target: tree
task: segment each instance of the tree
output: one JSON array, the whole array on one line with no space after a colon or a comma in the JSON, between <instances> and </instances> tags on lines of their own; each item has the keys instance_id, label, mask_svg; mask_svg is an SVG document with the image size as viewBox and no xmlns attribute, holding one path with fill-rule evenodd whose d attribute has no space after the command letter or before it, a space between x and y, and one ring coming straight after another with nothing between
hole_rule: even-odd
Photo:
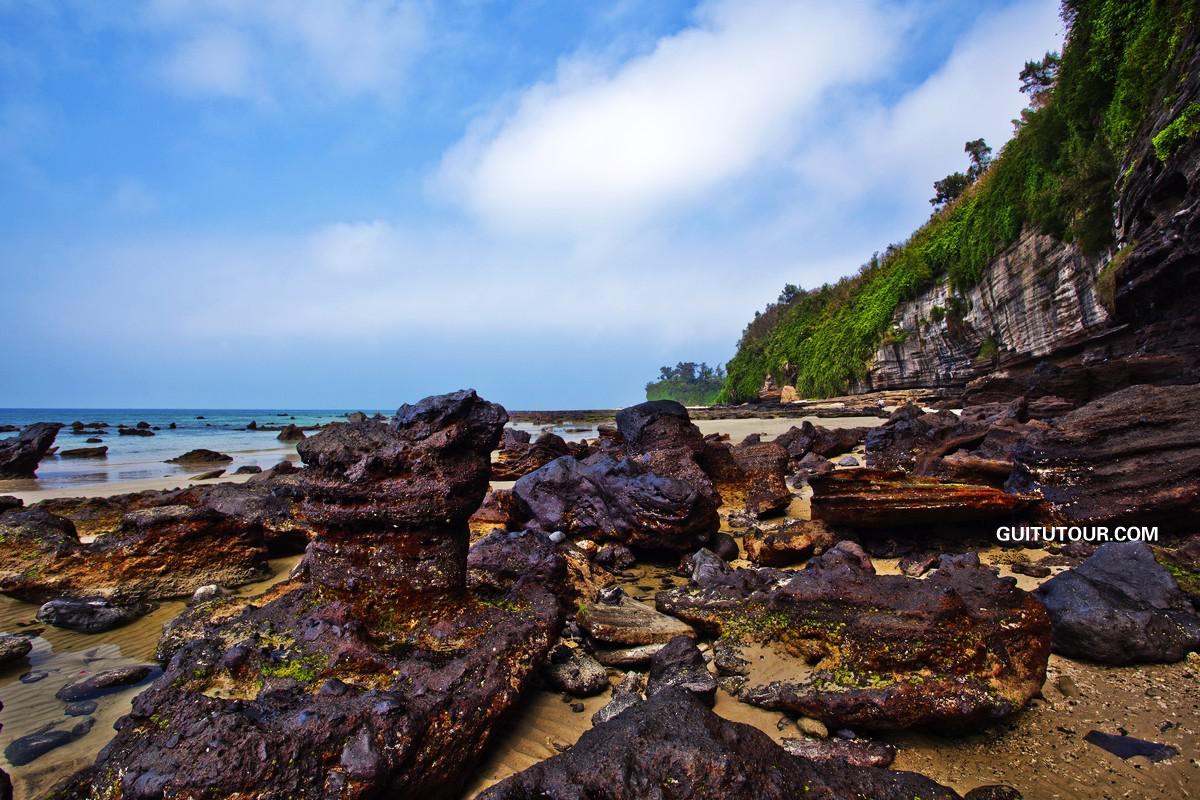
<instances>
[{"instance_id":1,"label":"tree","mask_svg":"<svg viewBox=\"0 0 1200 800\"><path fill-rule=\"evenodd\" d=\"M789 304L803 292L798 286L789 283L785 285L778 298L778 302L781 304Z\"/></svg>"},{"instance_id":2,"label":"tree","mask_svg":"<svg viewBox=\"0 0 1200 800\"><path fill-rule=\"evenodd\" d=\"M951 202L962 194L972 181L968 176L961 172L955 172L934 183L935 195L929 202L937 209Z\"/></svg>"},{"instance_id":3,"label":"tree","mask_svg":"<svg viewBox=\"0 0 1200 800\"><path fill-rule=\"evenodd\" d=\"M1022 85L1019 91L1030 96L1030 107L1035 110L1044 107L1049 100L1049 93L1057 79L1061 61L1059 54L1048 51L1040 61L1027 61L1019 76Z\"/></svg>"},{"instance_id":4,"label":"tree","mask_svg":"<svg viewBox=\"0 0 1200 800\"><path fill-rule=\"evenodd\" d=\"M965 142L964 152L968 154L971 164L968 169L967 176L971 183L977 180L986 170L992 160L992 148L988 146L983 138Z\"/></svg>"}]
</instances>

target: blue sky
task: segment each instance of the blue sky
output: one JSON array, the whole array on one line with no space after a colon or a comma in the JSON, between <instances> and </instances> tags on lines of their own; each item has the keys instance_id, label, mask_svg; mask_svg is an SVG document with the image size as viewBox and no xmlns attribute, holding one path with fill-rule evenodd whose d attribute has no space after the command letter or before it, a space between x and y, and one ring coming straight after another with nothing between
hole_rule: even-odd
<instances>
[{"instance_id":1,"label":"blue sky","mask_svg":"<svg viewBox=\"0 0 1200 800\"><path fill-rule=\"evenodd\" d=\"M191 407L386 407L466 385L513 408L605 407L636 403L660 364L731 358L743 325L788 282L811 287L845 274L928 218L932 181L965 165L962 142L982 135L998 149L1023 103L1016 76L1024 60L1062 46L1054 0L805 3L786 0L556 2L464 0L155 0L106 3L0 0L0 268L6 309L0 406Z\"/></svg>"}]
</instances>

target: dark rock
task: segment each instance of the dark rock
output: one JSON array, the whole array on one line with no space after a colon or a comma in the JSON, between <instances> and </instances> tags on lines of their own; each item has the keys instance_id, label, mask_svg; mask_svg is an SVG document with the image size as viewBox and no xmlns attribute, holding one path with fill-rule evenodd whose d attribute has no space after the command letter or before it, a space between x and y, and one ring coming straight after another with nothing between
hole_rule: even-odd
<instances>
[{"instance_id":1,"label":"dark rock","mask_svg":"<svg viewBox=\"0 0 1200 800\"><path fill-rule=\"evenodd\" d=\"M863 444L871 428L861 427L839 428L828 428L817 426L806 420L798 427L792 427L773 441L786 450L793 464L799 464L807 455L814 455L826 459L830 457L851 451L857 446Z\"/></svg>"},{"instance_id":2,"label":"dark rock","mask_svg":"<svg viewBox=\"0 0 1200 800\"><path fill-rule=\"evenodd\" d=\"M595 659L583 652L560 644L552 650L546 664L542 670L542 676L551 687L574 696L592 696L609 687L607 672Z\"/></svg>"},{"instance_id":3,"label":"dark rock","mask_svg":"<svg viewBox=\"0 0 1200 800\"><path fill-rule=\"evenodd\" d=\"M200 448L189 451L178 457L167 460L167 463L186 465L214 463L226 463L234 461L231 456L207 449Z\"/></svg>"},{"instance_id":4,"label":"dark rock","mask_svg":"<svg viewBox=\"0 0 1200 800\"><path fill-rule=\"evenodd\" d=\"M962 730L1010 715L1041 690L1049 652L1049 620L1041 604L971 556L943 557L938 570L926 579L876 575L864 551L843 541L796 574L769 569L716 571L696 585L657 594L657 607L705 631L723 636L731 647L754 643L774 647L782 658L798 659L807 676L791 680L755 681L752 670L739 698L753 704L818 719L828 725L891 729L922 725Z\"/></svg>"},{"instance_id":5,"label":"dark rock","mask_svg":"<svg viewBox=\"0 0 1200 800\"><path fill-rule=\"evenodd\" d=\"M1178 749L1172 746L1148 741L1129 736L1109 734L1093 730L1084 736L1084 740L1123 759L1139 756L1144 756L1153 762L1157 762L1176 757L1179 753Z\"/></svg>"},{"instance_id":6,"label":"dark rock","mask_svg":"<svg viewBox=\"0 0 1200 800\"><path fill-rule=\"evenodd\" d=\"M964 800L1023 800L1021 793L1012 787L1004 785L997 784L978 787L969 791L964 797Z\"/></svg>"},{"instance_id":7,"label":"dark rock","mask_svg":"<svg viewBox=\"0 0 1200 800\"><path fill-rule=\"evenodd\" d=\"M5 749L4 753L7 760L14 766L23 766L32 762L50 751L74 741L77 737L70 730L55 729L36 732L13 740Z\"/></svg>"},{"instance_id":8,"label":"dark rock","mask_svg":"<svg viewBox=\"0 0 1200 800\"><path fill-rule=\"evenodd\" d=\"M469 525L473 534L478 535L485 534L495 530L507 530L519 527L518 515L511 490L501 489L489 489L480 507L472 515L469 520Z\"/></svg>"},{"instance_id":9,"label":"dark rock","mask_svg":"<svg viewBox=\"0 0 1200 800\"><path fill-rule=\"evenodd\" d=\"M743 443L731 448L728 444L706 444L703 462L705 468L712 477L726 508L739 508L757 519L785 512L793 497L785 481L789 462L787 451L775 442L764 443ZM728 451L728 465L718 452L723 449Z\"/></svg>"},{"instance_id":10,"label":"dark rock","mask_svg":"<svg viewBox=\"0 0 1200 800\"><path fill-rule=\"evenodd\" d=\"M626 710L640 703L646 690L647 679L645 673L633 672L628 672L618 685L613 688L611 698L607 704L593 714L591 721L595 725L608 722Z\"/></svg>"},{"instance_id":11,"label":"dark rock","mask_svg":"<svg viewBox=\"0 0 1200 800\"><path fill-rule=\"evenodd\" d=\"M839 737L820 738L806 736L802 738L784 738L780 744L788 753L816 762L831 762L842 763L857 767L867 767L882 768L888 767L895 760L896 748L884 742L860 738L844 739Z\"/></svg>"},{"instance_id":12,"label":"dark rock","mask_svg":"<svg viewBox=\"0 0 1200 800\"><path fill-rule=\"evenodd\" d=\"M25 657L32 648L32 642L25 636L9 634L0 634L0 666L6 666Z\"/></svg>"},{"instance_id":13,"label":"dark rock","mask_svg":"<svg viewBox=\"0 0 1200 800\"><path fill-rule=\"evenodd\" d=\"M602 547L597 551L593 560L599 565L613 571L618 571L626 569L636 564L636 557L630 549L620 544L610 544Z\"/></svg>"},{"instance_id":14,"label":"dark rock","mask_svg":"<svg viewBox=\"0 0 1200 800\"><path fill-rule=\"evenodd\" d=\"M18 680L24 684L30 684L38 682L48 677L49 673L45 671L31 671L21 675Z\"/></svg>"},{"instance_id":15,"label":"dark rock","mask_svg":"<svg viewBox=\"0 0 1200 800\"><path fill-rule=\"evenodd\" d=\"M939 553L918 553L905 556L899 560L898 566L902 574L909 577L918 577L935 568L939 561Z\"/></svg>"},{"instance_id":16,"label":"dark rock","mask_svg":"<svg viewBox=\"0 0 1200 800\"><path fill-rule=\"evenodd\" d=\"M737 560L740 556L740 551L736 541L733 537L728 534L721 532L717 532L709 543L709 549L713 551L718 557L726 561Z\"/></svg>"},{"instance_id":17,"label":"dark rock","mask_svg":"<svg viewBox=\"0 0 1200 800\"><path fill-rule=\"evenodd\" d=\"M256 465L242 465L235 470L234 474L259 474L263 471L261 467Z\"/></svg>"},{"instance_id":18,"label":"dark rock","mask_svg":"<svg viewBox=\"0 0 1200 800\"><path fill-rule=\"evenodd\" d=\"M57 454L63 458L105 458L108 450L107 446L100 447L80 448L62 450Z\"/></svg>"},{"instance_id":19,"label":"dark rock","mask_svg":"<svg viewBox=\"0 0 1200 800\"><path fill-rule=\"evenodd\" d=\"M917 774L855 767L836 761L816 762L790 755L755 727L722 719L687 692L667 688L585 732L574 747L510 777L481 793L480 800L527 800L534 797L561 800L639 800L651 796L671 800L683 798L727 798L731 800L792 800L802 786L810 797L869 797L875 800L948 800L957 794Z\"/></svg>"},{"instance_id":20,"label":"dark rock","mask_svg":"<svg viewBox=\"0 0 1200 800\"><path fill-rule=\"evenodd\" d=\"M862 528L890 528L910 526L944 526L958 523L989 522L1018 519L1036 513L1039 508L1039 500L1035 496L1010 494L990 486L949 483L930 478L911 476L900 472L869 469L835 471L809 479L813 490L812 515L831 524Z\"/></svg>"},{"instance_id":21,"label":"dark rock","mask_svg":"<svg viewBox=\"0 0 1200 800\"><path fill-rule=\"evenodd\" d=\"M1011 565L1012 572L1036 578L1046 578L1052 573L1049 567L1037 562L1016 562Z\"/></svg>"},{"instance_id":22,"label":"dark rock","mask_svg":"<svg viewBox=\"0 0 1200 800\"><path fill-rule=\"evenodd\" d=\"M69 716L86 716L95 712L99 705L93 700L85 700L76 702L70 703L64 708L64 715Z\"/></svg>"},{"instance_id":23,"label":"dark rock","mask_svg":"<svg viewBox=\"0 0 1200 800\"><path fill-rule=\"evenodd\" d=\"M717 686L715 677L708 672L706 663L692 636L677 636L665 644L651 659L647 692L647 697L672 688L681 689L694 695L710 706L714 703Z\"/></svg>"},{"instance_id":24,"label":"dark rock","mask_svg":"<svg viewBox=\"0 0 1200 800\"><path fill-rule=\"evenodd\" d=\"M795 477L798 479L806 479L815 475L819 475L824 474L833 470L834 466L826 457L813 453L809 453L802 458L795 464L796 468Z\"/></svg>"},{"instance_id":25,"label":"dark rock","mask_svg":"<svg viewBox=\"0 0 1200 800\"><path fill-rule=\"evenodd\" d=\"M257 430L258 426L256 421L252 420L246 427L246 430Z\"/></svg>"},{"instance_id":26,"label":"dark rock","mask_svg":"<svg viewBox=\"0 0 1200 800\"><path fill-rule=\"evenodd\" d=\"M219 478L225 473L225 469L217 469L209 471L191 476L190 480L198 481L201 480L211 480Z\"/></svg>"},{"instance_id":27,"label":"dark rock","mask_svg":"<svg viewBox=\"0 0 1200 800\"><path fill-rule=\"evenodd\" d=\"M560 458L518 480L513 488L513 495L521 515L530 526L547 531L561 530L571 535L601 541L615 541L637 549L688 551L705 544L717 529L719 521L714 500L682 480L644 471L631 460L599 454L581 462L570 456Z\"/></svg>"},{"instance_id":28,"label":"dark rock","mask_svg":"<svg viewBox=\"0 0 1200 800\"><path fill-rule=\"evenodd\" d=\"M1057 419L1052 427L1033 435L1016 451L1017 469L1007 486L1012 491L1041 491L1057 512L1072 522L1153 525L1191 526L1200 514L1200 392L1193 386L1139 386L1129 387L1093 401Z\"/></svg>"},{"instance_id":29,"label":"dark rock","mask_svg":"<svg viewBox=\"0 0 1200 800\"><path fill-rule=\"evenodd\" d=\"M677 480L689 486L713 504L714 512L719 499L712 481L700 464L705 448L705 442L697 427L691 422L685 407L675 401L659 400L644 403L619 411L616 416L616 423L624 442L624 450L628 457L642 469L657 475Z\"/></svg>"},{"instance_id":30,"label":"dark rock","mask_svg":"<svg viewBox=\"0 0 1200 800\"><path fill-rule=\"evenodd\" d=\"M0 514L10 510L18 509L24 507L24 501L14 496L4 495L0 497Z\"/></svg>"},{"instance_id":31,"label":"dark rock","mask_svg":"<svg viewBox=\"0 0 1200 800\"><path fill-rule=\"evenodd\" d=\"M159 672L157 665L136 665L102 671L66 684L56 692L55 698L67 702L75 702L93 699L142 682Z\"/></svg>"},{"instance_id":32,"label":"dark rock","mask_svg":"<svg viewBox=\"0 0 1200 800\"><path fill-rule=\"evenodd\" d=\"M144 421L139 421L136 425L137 429L145 430L151 428L151 426L148 422Z\"/></svg>"},{"instance_id":33,"label":"dark rock","mask_svg":"<svg viewBox=\"0 0 1200 800\"><path fill-rule=\"evenodd\" d=\"M288 423L279 433L276 438L280 441L299 441L306 438L305 432L293 423Z\"/></svg>"},{"instance_id":34,"label":"dark rock","mask_svg":"<svg viewBox=\"0 0 1200 800\"><path fill-rule=\"evenodd\" d=\"M824 552L833 546L840 538L824 523L814 520L790 520L777 528L753 527L745 536L743 540L748 560L761 566L781 566L795 563Z\"/></svg>"},{"instance_id":35,"label":"dark rock","mask_svg":"<svg viewBox=\"0 0 1200 800\"><path fill-rule=\"evenodd\" d=\"M59 598L43 604L37 612L36 618L45 624L86 633L99 633L132 622L153 610L155 606L149 602L135 600L129 603L118 603L106 598Z\"/></svg>"},{"instance_id":36,"label":"dark rock","mask_svg":"<svg viewBox=\"0 0 1200 800\"><path fill-rule=\"evenodd\" d=\"M145 437L154 436L155 434L152 430L135 428L121 427L118 430L118 434L124 436L140 436Z\"/></svg>"},{"instance_id":37,"label":"dark rock","mask_svg":"<svg viewBox=\"0 0 1200 800\"><path fill-rule=\"evenodd\" d=\"M492 463L492 480L497 481L516 480L562 456L572 455L572 450L565 440L553 433L545 432L540 435L534 443L522 442L518 436L507 436L503 447L499 452L499 458ZM506 428L506 434L518 432Z\"/></svg>"},{"instance_id":38,"label":"dark rock","mask_svg":"<svg viewBox=\"0 0 1200 800\"><path fill-rule=\"evenodd\" d=\"M1139 542L1112 542L1104 545L1080 565L1057 575L1039 587L1034 594L1046 607L1052 623L1054 652L1064 655L1109 664L1179 661L1190 651L1200 647L1200 618L1187 595L1182 592L1169 572L1157 563L1149 546Z\"/></svg>"},{"instance_id":39,"label":"dark rock","mask_svg":"<svg viewBox=\"0 0 1200 800\"><path fill-rule=\"evenodd\" d=\"M61 423L47 423L43 422L30 425L21 430L17 436L0 440L0 479L22 479L34 477L38 464L51 448L58 432L62 427Z\"/></svg>"}]
</instances>

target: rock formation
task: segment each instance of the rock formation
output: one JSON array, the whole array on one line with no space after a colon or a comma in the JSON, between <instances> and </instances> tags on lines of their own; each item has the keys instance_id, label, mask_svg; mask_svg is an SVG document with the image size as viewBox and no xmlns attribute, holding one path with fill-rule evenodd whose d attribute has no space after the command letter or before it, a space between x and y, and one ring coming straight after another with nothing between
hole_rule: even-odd
<instances>
[{"instance_id":1,"label":"rock formation","mask_svg":"<svg viewBox=\"0 0 1200 800\"><path fill-rule=\"evenodd\" d=\"M58 423L42 423L29 424L18 435L0 440L0 479L21 479L34 477L39 462L51 448L62 425Z\"/></svg>"}]
</instances>

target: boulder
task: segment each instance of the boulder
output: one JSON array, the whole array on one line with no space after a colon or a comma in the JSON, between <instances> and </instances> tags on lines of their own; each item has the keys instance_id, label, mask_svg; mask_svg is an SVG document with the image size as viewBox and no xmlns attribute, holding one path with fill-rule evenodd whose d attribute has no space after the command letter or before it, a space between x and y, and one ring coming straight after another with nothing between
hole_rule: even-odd
<instances>
[{"instance_id":1,"label":"boulder","mask_svg":"<svg viewBox=\"0 0 1200 800\"><path fill-rule=\"evenodd\" d=\"M674 400L651 401L621 410L616 415L617 428L623 440L624 450L629 459L645 470L657 475L678 480L692 488L715 505L719 504L719 498L711 479L700 464L705 447L705 441L698 428L691 422L686 408Z\"/></svg>"},{"instance_id":2,"label":"boulder","mask_svg":"<svg viewBox=\"0 0 1200 800\"><path fill-rule=\"evenodd\" d=\"M135 436L148 437L156 435L153 430L143 429L139 428L119 427L118 430L118 434L124 436Z\"/></svg>"},{"instance_id":3,"label":"boulder","mask_svg":"<svg viewBox=\"0 0 1200 800\"><path fill-rule=\"evenodd\" d=\"M812 490L812 517L833 524L865 529L922 526L934 527L965 523L1012 521L1033 516L1040 511L1040 499L1034 495L1011 494L991 486L954 483L926 477L912 476L902 472L871 469L835 470L809 479Z\"/></svg>"},{"instance_id":4,"label":"boulder","mask_svg":"<svg viewBox=\"0 0 1200 800\"><path fill-rule=\"evenodd\" d=\"M789 463L788 453L783 447L772 442L765 443L745 442L735 446L717 442L706 442L701 462L707 473L712 479L726 509L738 509L758 519L784 513L793 498L785 480Z\"/></svg>"},{"instance_id":5,"label":"boulder","mask_svg":"<svg viewBox=\"0 0 1200 800\"><path fill-rule=\"evenodd\" d=\"M819 555L835 545L840 537L820 520L790 520L779 526L750 528L743 540L748 560L761 566L782 566L802 561L813 555Z\"/></svg>"},{"instance_id":6,"label":"boulder","mask_svg":"<svg viewBox=\"0 0 1200 800\"><path fill-rule=\"evenodd\" d=\"M627 707L622 712L588 730L571 749L512 776L484 791L479 800L527 800L531 798L554 798L558 800L641 800L648 797L676 800L684 798L726 798L730 800L792 800L801 792L811 797L836 798L867 797L877 800L951 800L959 795L918 774L857 767L835 761L816 762L789 754L756 727L719 718L691 693L671 687Z\"/></svg>"},{"instance_id":7,"label":"boulder","mask_svg":"<svg viewBox=\"0 0 1200 800\"><path fill-rule=\"evenodd\" d=\"M1081 564L1043 583L1034 593L1047 609L1052 623L1052 645L1055 653L1107 664L1124 664L1180 661L1188 652L1200 648L1200 619L1189 597L1182 592L1169 572L1157 563L1149 546L1139 542L1112 542L1104 545Z\"/></svg>"},{"instance_id":8,"label":"boulder","mask_svg":"<svg viewBox=\"0 0 1200 800\"><path fill-rule=\"evenodd\" d=\"M716 678L707 670L707 665L692 636L678 636L673 638L654 654L650 663L649 678L646 691L648 697L669 689L681 689L692 694L709 706L713 705L717 688Z\"/></svg>"},{"instance_id":9,"label":"boulder","mask_svg":"<svg viewBox=\"0 0 1200 800\"><path fill-rule=\"evenodd\" d=\"M76 448L59 451L58 455L62 458L105 458L108 450L108 446L102 446L98 447Z\"/></svg>"},{"instance_id":10,"label":"boulder","mask_svg":"<svg viewBox=\"0 0 1200 800\"><path fill-rule=\"evenodd\" d=\"M51 448L58 432L62 427L61 423L51 423L41 422L24 427L17 436L0 439L0 479L25 479L34 477L38 464Z\"/></svg>"},{"instance_id":11,"label":"boulder","mask_svg":"<svg viewBox=\"0 0 1200 800\"><path fill-rule=\"evenodd\" d=\"M594 645L610 648L625 648L665 644L678 636L695 637L696 633L689 625L657 611L652 607L630 597L617 587L607 593L603 593L596 601L584 604L577 614L577 622Z\"/></svg>"},{"instance_id":12,"label":"boulder","mask_svg":"<svg viewBox=\"0 0 1200 800\"><path fill-rule=\"evenodd\" d=\"M868 434L875 428L863 427L829 428L815 425L806 420L798 427L794 426L774 439L774 443L784 448L787 452L793 464L798 464L806 455L813 454L826 458L849 452L866 441Z\"/></svg>"},{"instance_id":13,"label":"boulder","mask_svg":"<svg viewBox=\"0 0 1200 800\"><path fill-rule=\"evenodd\" d=\"M32 643L29 637L10 634L0 634L0 666L6 666L25 657L32 650Z\"/></svg>"},{"instance_id":14,"label":"boulder","mask_svg":"<svg viewBox=\"0 0 1200 800\"><path fill-rule=\"evenodd\" d=\"M1044 607L1009 578L999 578L994 569L981 566L974 555L943 557L936 573L922 580L895 575L877 575L864 551L843 541L796 573L771 569L710 571L686 587L658 593L657 608L722 638L726 663L748 662L747 679L737 696L748 703L820 720L828 726L888 730L920 725L959 730L980 726L1016 712L1042 689L1050 647L1050 623ZM788 668L766 672L767 679L756 678L754 660L738 657L737 650L750 645L769 647Z\"/></svg>"},{"instance_id":15,"label":"boulder","mask_svg":"<svg viewBox=\"0 0 1200 800\"><path fill-rule=\"evenodd\" d=\"M36 617L39 621L52 626L87 633L97 633L109 630L136 620L154 609L154 604L135 599L127 603L115 602L105 597L78 598L67 597L49 601L39 608Z\"/></svg>"},{"instance_id":16,"label":"boulder","mask_svg":"<svg viewBox=\"0 0 1200 800\"><path fill-rule=\"evenodd\" d=\"M507 530L518 526L518 515L511 490L505 489L489 489L480 507L472 515L469 519L469 525L472 533L476 535L482 535L495 530Z\"/></svg>"},{"instance_id":17,"label":"boulder","mask_svg":"<svg viewBox=\"0 0 1200 800\"><path fill-rule=\"evenodd\" d=\"M705 544L720 525L715 504L711 497L687 482L646 471L631 459L620 459L601 453L580 461L570 456L564 456L519 479L513 487L513 495L521 518L530 526L545 531L564 531L570 535L600 541L615 541L637 549L687 552Z\"/></svg>"},{"instance_id":18,"label":"boulder","mask_svg":"<svg viewBox=\"0 0 1200 800\"><path fill-rule=\"evenodd\" d=\"M281 430L277 436L277 440L287 442L304 440L306 436L304 431L293 423L290 423Z\"/></svg>"},{"instance_id":19,"label":"boulder","mask_svg":"<svg viewBox=\"0 0 1200 800\"><path fill-rule=\"evenodd\" d=\"M160 671L156 665L133 665L98 672L70 682L58 690L55 695L56 698L69 703L90 700L142 682Z\"/></svg>"},{"instance_id":20,"label":"boulder","mask_svg":"<svg viewBox=\"0 0 1200 800\"><path fill-rule=\"evenodd\" d=\"M542 675L547 684L559 691L578 697L592 696L609 687L607 672L603 666L585 652L560 644L551 651L546 664L542 670Z\"/></svg>"},{"instance_id":21,"label":"boulder","mask_svg":"<svg viewBox=\"0 0 1200 800\"><path fill-rule=\"evenodd\" d=\"M207 464L212 463L225 463L232 462L233 458L228 455L207 449L202 448L198 449L194 449L172 459L168 459L165 463L170 463L184 465Z\"/></svg>"},{"instance_id":22,"label":"boulder","mask_svg":"<svg viewBox=\"0 0 1200 800\"><path fill-rule=\"evenodd\" d=\"M1071 522L1178 526L1188 529L1200 515L1200 392L1193 386L1163 386L1137 385L1106 395L1056 419L1053 425L1031 436L1016 452L1017 468L1006 487L1013 491L1040 491L1062 517Z\"/></svg>"},{"instance_id":23,"label":"boulder","mask_svg":"<svg viewBox=\"0 0 1200 800\"><path fill-rule=\"evenodd\" d=\"M839 737L827 738L818 738L806 736L801 738L785 738L780 743L784 750L793 755L803 757L811 761L840 763L856 767L870 767L883 768L888 766L895 760L896 748L888 743L864 738L843 739Z\"/></svg>"},{"instance_id":24,"label":"boulder","mask_svg":"<svg viewBox=\"0 0 1200 800\"><path fill-rule=\"evenodd\" d=\"M522 443L517 435L507 437L497 459L492 464L492 480L499 481L517 480L522 476L539 468L559 457L572 454L572 450L565 440L553 433L545 432L540 435L535 442L531 443L527 440ZM506 428L506 434L519 432Z\"/></svg>"}]
</instances>

